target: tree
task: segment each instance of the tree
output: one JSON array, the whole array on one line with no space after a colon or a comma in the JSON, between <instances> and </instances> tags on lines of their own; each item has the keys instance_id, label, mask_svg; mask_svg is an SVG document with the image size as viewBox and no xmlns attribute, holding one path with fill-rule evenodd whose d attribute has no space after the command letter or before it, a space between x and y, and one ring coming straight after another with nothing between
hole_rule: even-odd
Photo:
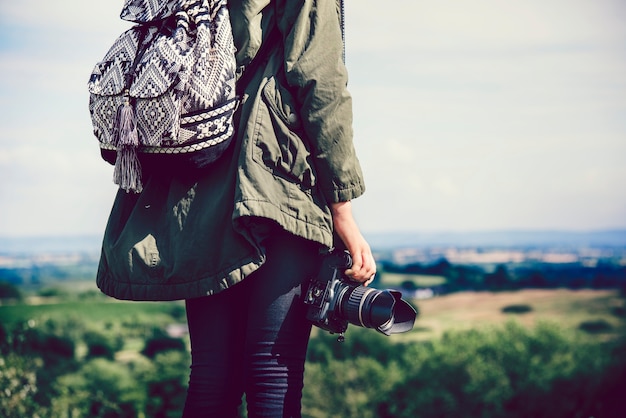
<instances>
[{"instance_id":1,"label":"tree","mask_svg":"<svg viewBox=\"0 0 626 418\"><path fill-rule=\"evenodd\" d=\"M187 384L189 376L188 372L190 361L188 351L170 351L172 350L155 355L153 363L154 367L144 378L144 383L147 392L146 409L147 416L152 417L179 417L184 405L186 397Z\"/></svg>"},{"instance_id":2,"label":"tree","mask_svg":"<svg viewBox=\"0 0 626 418\"><path fill-rule=\"evenodd\" d=\"M170 337L161 330L156 328L153 332L153 336L146 341L145 346L141 353L149 358L154 359L157 354L171 350L178 351L186 351L186 347L185 343L182 339Z\"/></svg>"},{"instance_id":3,"label":"tree","mask_svg":"<svg viewBox=\"0 0 626 418\"><path fill-rule=\"evenodd\" d=\"M101 358L97 358L86 363L76 372L59 377L55 384L57 390L59 394L53 401L52 406L57 413L62 411L64 416L76 416L98 418L136 418L145 407L146 397L144 387L138 383L131 369L128 365L113 362Z\"/></svg>"},{"instance_id":4,"label":"tree","mask_svg":"<svg viewBox=\"0 0 626 418\"><path fill-rule=\"evenodd\" d=\"M85 343L88 349L87 358L93 358L100 357L113 360L116 352L122 348L121 340L116 340L112 337L96 331L86 331L83 337Z\"/></svg>"},{"instance_id":5,"label":"tree","mask_svg":"<svg viewBox=\"0 0 626 418\"><path fill-rule=\"evenodd\" d=\"M512 283L506 267L505 265L498 265L493 273L487 274L485 277L485 283L486 287L490 290L506 290L512 288Z\"/></svg>"},{"instance_id":6,"label":"tree","mask_svg":"<svg viewBox=\"0 0 626 418\"><path fill-rule=\"evenodd\" d=\"M548 282L544 275L539 271L534 271L536 272L531 273L527 280L528 286L528 287L542 289L540 288L545 288L548 286Z\"/></svg>"},{"instance_id":7,"label":"tree","mask_svg":"<svg viewBox=\"0 0 626 418\"><path fill-rule=\"evenodd\" d=\"M10 353L0 358L0 399L0 416L7 418L15 418L43 416L49 416L48 411L35 402L34 397L38 390L37 371L41 366L42 362L40 358L30 356L26 357L20 356L13 353Z\"/></svg>"},{"instance_id":8,"label":"tree","mask_svg":"<svg viewBox=\"0 0 626 418\"><path fill-rule=\"evenodd\" d=\"M10 299L21 300L23 296L18 288L13 284L3 280L0 283L0 299Z\"/></svg>"}]
</instances>

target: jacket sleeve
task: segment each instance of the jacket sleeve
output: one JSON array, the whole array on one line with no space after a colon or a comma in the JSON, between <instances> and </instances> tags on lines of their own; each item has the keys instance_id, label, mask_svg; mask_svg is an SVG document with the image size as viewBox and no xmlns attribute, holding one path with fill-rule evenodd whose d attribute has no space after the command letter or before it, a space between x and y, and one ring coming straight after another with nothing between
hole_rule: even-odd
<instances>
[{"instance_id":1,"label":"jacket sleeve","mask_svg":"<svg viewBox=\"0 0 626 418\"><path fill-rule=\"evenodd\" d=\"M314 165L322 193L329 202L347 201L360 196L365 190L362 172L353 144L352 111L352 99L347 89L347 71L343 61L343 43L336 0L277 0L277 24L284 40L285 72L287 82L300 107L300 115L311 150Z\"/></svg>"}]
</instances>

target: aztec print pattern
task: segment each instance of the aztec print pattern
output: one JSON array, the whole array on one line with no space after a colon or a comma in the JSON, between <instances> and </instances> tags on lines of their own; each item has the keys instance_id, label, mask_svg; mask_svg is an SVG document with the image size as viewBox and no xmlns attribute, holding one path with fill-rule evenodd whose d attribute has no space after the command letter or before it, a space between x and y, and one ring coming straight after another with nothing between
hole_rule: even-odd
<instances>
[{"instance_id":1,"label":"aztec print pattern","mask_svg":"<svg viewBox=\"0 0 626 418\"><path fill-rule=\"evenodd\" d=\"M180 9L181 4L181 0L172 0L168 1L158 0L126 0L121 13L120 17L124 20L140 23L150 22L159 19L163 19L173 15L176 11Z\"/></svg>"},{"instance_id":2,"label":"aztec print pattern","mask_svg":"<svg viewBox=\"0 0 626 418\"><path fill-rule=\"evenodd\" d=\"M223 148L214 146L230 140L233 134L232 117L237 105L235 94L235 49L225 0L194 0L185 2L184 8L167 20L174 29L155 25L138 25L125 32L118 38L100 63L94 68L88 85L90 93L90 110L95 134L102 149L119 151L115 169L127 170L129 167L117 167L128 159L119 157L120 151L150 154L182 154L198 152L210 153ZM121 125L130 126L138 141L121 141ZM124 122L120 120L121 109L132 107L134 120ZM212 161L217 157L209 155L198 160ZM142 0L154 7L158 2L154 0ZM141 173L130 173L135 177Z\"/></svg>"}]
</instances>

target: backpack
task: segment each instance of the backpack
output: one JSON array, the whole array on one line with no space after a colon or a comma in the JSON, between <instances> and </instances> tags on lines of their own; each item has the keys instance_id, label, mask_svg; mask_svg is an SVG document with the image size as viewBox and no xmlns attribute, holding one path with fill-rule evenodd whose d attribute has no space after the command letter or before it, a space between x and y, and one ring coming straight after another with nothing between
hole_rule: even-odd
<instances>
[{"instance_id":1,"label":"backpack","mask_svg":"<svg viewBox=\"0 0 626 418\"><path fill-rule=\"evenodd\" d=\"M141 162L156 161L160 170L174 169L167 163L174 160L185 161L186 166L202 167L216 160L225 151L233 137L233 115L238 103L235 88L236 67L235 50L226 0L126 0L120 17L137 24L120 35L92 72L88 85L90 95L89 106L94 132L104 158L110 162L115 161L114 182L126 191L141 192L143 187L141 177Z\"/></svg>"}]
</instances>

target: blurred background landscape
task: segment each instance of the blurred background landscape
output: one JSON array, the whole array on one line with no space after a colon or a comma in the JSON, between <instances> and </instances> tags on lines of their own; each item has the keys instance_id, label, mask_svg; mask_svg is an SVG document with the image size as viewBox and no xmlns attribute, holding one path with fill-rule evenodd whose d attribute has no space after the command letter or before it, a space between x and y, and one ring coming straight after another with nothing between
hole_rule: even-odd
<instances>
[{"instance_id":1,"label":"blurred background landscape","mask_svg":"<svg viewBox=\"0 0 626 418\"><path fill-rule=\"evenodd\" d=\"M420 312L413 331L389 337L351 325L342 344L332 335L314 330L305 373L304 417L626 417L626 233L626 24L626 5L622 0L426 1L404 0L382 3L371 0L346 0L346 57L354 103L355 144L365 175L368 192L354 203L357 219L375 252L379 268L375 288L398 288ZM188 375L189 347L183 303L118 302L102 296L93 283L101 238L114 195L111 167L101 161L89 120L86 84L92 69L127 24L118 19L122 2L0 0L0 389L0 417L179 417Z\"/></svg>"},{"instance_id":2,"label":"blurred background landscape","mask_svg":"<svg viewBox=\"0 0 626 418\"><path fill-rule=\"evenodd\" d=\"M423 234L374 234L370 237L379 267L373 286L379 289L398 289L420 313L412 332L386 337L371 330L350 325L344 343L324 331L314 329L308 356L303 416L318 417L529 417L621 417L626 411L622 396L626 387L626 229L584 233L514 232ZM179 417L188 377L189 346L184 307L182 302L120 302L103 296L94 284L100 239L96 236L39 239L0 239L0 383L5 389L0 395L0 412L4 416Z\"/></svg>"}]
</instances>

